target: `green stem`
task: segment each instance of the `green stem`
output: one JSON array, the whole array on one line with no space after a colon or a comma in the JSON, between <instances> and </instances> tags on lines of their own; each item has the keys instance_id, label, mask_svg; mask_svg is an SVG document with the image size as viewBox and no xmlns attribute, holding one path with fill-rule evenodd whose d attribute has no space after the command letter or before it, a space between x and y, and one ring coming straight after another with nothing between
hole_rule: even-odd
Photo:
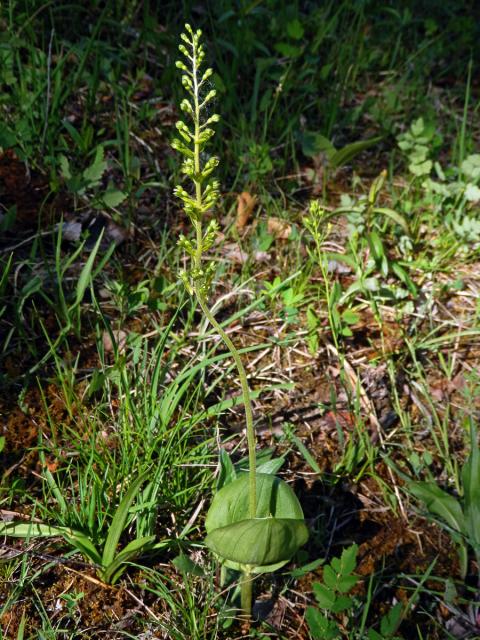
<instances>
[{"instance_id":1,"label":"green stem","mask_svg":"<svg viewBox=\"0 0 480 640\"><path fill-rule=\"evenodd\" d=\"M200 110L198 94L199 92L197 74L197 63L195 50L194 49L193 60L194 103L195 114L194 117L194 165L196 175L200 176L200 143L199 139L200 133ZM203 247L203 237L201 223L200 219L195 223L197 244L194 260L195 268L200 270ZM196 201L200 207L202 204L202 190L200 180L194 180Z\"/></svg>"},{"instance_id":2,"label":"green stem","mask_svg":"<svg viewBox=\"0 0 480 640\"><path fill-rule=\"evenodd\" d=\"M244 614L249 618L251 617L252 609L253 583L252 574L243 571L241 581L241 607Z\"/></svg>"},{"instance_id":3,"label":"green stem","mask_svg":"<svg viewBox=\"0 0 480 640\"><path fill-rule=\"evenodd\" d=\"M206 299L198 286L194 286L195 296L205 316L218 333L232 356L237 369L241 385L245 409L247 439L249 459L249 512L250 518L256 518L256 459L255 448L256 442L250 393L246 372L236 347L217 321L208 307ZM194 51L193 63L194 103L194 124L195 128L194 151L194 165L196 174L200 176L200 109L198 93L197 60ZM197 244L194 259L194 267L200 271L203 251L203 236L201 218L195 222ZM194 180L195 186L196 201L200 208L202 204L202 186L200 180Z\"/></svg>"},{"instance_id":4,"label":"green stem","mask_svg":"<svg viewBox=\"0 0 480 640\"><path fill-rule=\"evenodd\" d=\"M207 305L205 299L196 287L195 294L199 304L205 316L218 333L225 344L235 363L239 377L244 401L246 422L246 428L249 458L249 514L252 519L256 517L256 457L255 448L256 442L250 393L246 372L239 354L235 346L230 338L216 320Z\"/></svg>"}]
</instances>

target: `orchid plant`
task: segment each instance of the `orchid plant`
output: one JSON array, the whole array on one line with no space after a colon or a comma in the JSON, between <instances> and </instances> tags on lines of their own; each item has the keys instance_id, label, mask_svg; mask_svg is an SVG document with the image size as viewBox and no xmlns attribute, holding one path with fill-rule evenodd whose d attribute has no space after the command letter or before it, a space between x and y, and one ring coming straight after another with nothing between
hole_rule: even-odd
<instances>
[{"instance_id":1,"label":"orchid plant","mask_svg":"<svg viewBox=\"0 0 480 640\"><path fill-rule=\"evenodd\" d=\"M182 100L180 107L186 118L176 123L178 137L173 140L172 147L183 156L182 170L192 185L191 193L181 186L176 186L174 193L181 201L194 230L194 241L181 236L179 244L190 258L190 269L181 272L180 276L189 294L195 297L204 315L222 339L233 359L239 375L245 409L249 470L247 474L241 474L220 489L214 497L206 518L206 545L224 565L241 573L241 607L247 617L251 617L252 603L252 582L255 574L273 571L285 564L308 539L308 532L300 503L288 484L274 475L256 472L256 442L252 406L246 372L239 354L233 342L215 318L207 303L215 269L214 262L204 263L204 255L214 244L220 227L214 217L204 229L205 216L215 207L219 194L219 183L211 175L220 162L216 156L207 157L205 151L214 134L212 127L221 118L218 114L208 115L212 101L217 93L209 87L213 69L201 70L205 57L200 30L194 31L187 23L179 49L184 58L175 64L182 71L182 83L188 97Z\"/></svg>"}]
</instances>

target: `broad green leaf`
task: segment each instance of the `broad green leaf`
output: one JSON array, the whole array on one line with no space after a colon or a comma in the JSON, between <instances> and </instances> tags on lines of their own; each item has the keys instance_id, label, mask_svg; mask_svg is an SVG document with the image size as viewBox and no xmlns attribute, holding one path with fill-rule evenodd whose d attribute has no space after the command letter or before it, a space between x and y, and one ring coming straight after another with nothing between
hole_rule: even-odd
<instances>
[{"instance_id":1,"label":"broad green leaf","mask_svg":"<svg viewBox=\"0 0 480 640\"><path fill-rule=\"evenodd\" d=\"M358 544L353 544L342 551L340 559L341 567L339 571L341 575L351 574L355 569L357 565Z\"/></svg>"},{"instance_id":2,"label":"broad green leaf","mask_svg":"<svg viewBox=\"0 0 480 640\"><path fill-rule=\"evenodd\" d=\"M3 150L13 147L17 144L17 137L13 130L4 123L0 123L0 148Z\"/></svg>"},{"instance_id":3,"label":"broad green leaf","mask_svg":"<svg viewBox=\"0 0 480 640\"><path fill-rule=\"evenodd\" d=\"M305 565L291 571L289 573L292 577L297 578L301 577L315 570L322 565L325 561L322 557L309 563Z\"/></svg>"},{"instance_id":4,"label":"broad green leaf","mask_svg":"<svg viewBox=\"0 0 480 640\"><path fill-rule=\"evenodd\" d=\"M403 216L394 210L390 208L384 207L377 207L374 209L374 213L379 213L389 218L403 229L408 236L410 234L408 224Z\"/></svg>"},{"instance_id":5,"label":"broad green leaf","mask_svg":"<svg viewBox=\"0 0 480 640\"><path fill-rule=\"evenodd\" d=\"M95 158L92 163L88 168L83 171L83 177L88 184L91 185L98 183L102 177L104 173L107 168L107 163L104 159L104 151L103 146L99 145L96 150Z\"/></svg>"},{"instance_id":6,"label":"broad green leaf","mask_svg":"<svg viewBox=\"0 0 480 640\"><path fill-rule=\"evenodd\" d=\"M75 127L67 120L66 119L63 121L63 125L70 135L72 139L76 146L80 149L82 149L82 137Z\"/></svg>"},{"instance_id":7,"label":"broad green leaf","mask_svg":"<svg viewBox=\"0 0 480 640\"><path fill-rule=\"evenodd\" d=\"M414 163L410 163L408 168L410 172L416 176L420 177L421 176L430 174L433 165L431 160L427 160L418 164Z\"/></svg>"},{"instance_id":8,"label":"broad green leaf","mask_svg":"<svg viewBox=\"0 0 480 640\"><path fill-rule=\"evenodd\" d=\"M67 157L62 154L59 156L60 166L60 172L62 176L65 180L70 180L72 177L69 164Z\"/></svg>"},{"instance_id":9,"label":"broad green leaf","mask_svg":"<svg viewBox=\"0 0 480 640\"><path fill-rule=\"evenodd\" d=\"M270 474L274 475L280 470L283 465L286 457L282 456L277 458L273 458L270 460L263 463L257 467L257 473Z\"/></svg>"},{"instance_id":10,"label":"broad green leaf","mask_svg":"<svg viewBox=\"0 0 480 640\"><path fill-rule=\"evenodd\" d=\"M444 600L447 604L451 605L455 603L455 601L458 597L458 592L454 582L452 578L448 578L445 583Z\"/></svg>"},{"instance_id":11,"label":"broad green leaf","mask_svg":"<svg viewBox=\"0 0 480 640\"><path fill-rule=\"evenodd\" d=\"M220 528L216 528L207 535L205 543L212 551L221 557L238 563L257 566L267 565L290 559L308 540L308 530L303 519L293 519L268 517L243 520Z\"/></svg>"},{"instance_id":12,"label":"broad green leaf","mask_svg":"<svg viewBox=\"0 0 480 640\"><path fill-rule=\"evenodd\" d=\"M5 446L6 440L5 436L0 436L0 453L2 452Z\"/></svg>"},{"instance_id":13,"label":"broad green leaf","mask_svg":"<svg viewBox=\"0 0 480 640\"><path fill-rule=\"evenodd\" d=\"M251 573L257 575L265 573L273 573L287 564L289 560L284 560L277 563L267 565L249 566L248 569ZM236 562L229 560L222 561L222 565L232 570L242 573L245 571L245 565L241 563Z\"/></svg>"},{"instance_id":14,"label":"broad green leaf","mask_svg":"<svg viewBox=\"0 0 480 640\"><path fill-rule=\"evenodd\" d=\"M109 529L102 556L102 566L108 568L113 561L116 555L116 550L120 537L123 532L128 515L129 509L139 490L141 485L148 478L148 471L138 477L131 485L117 508ZM129 547L127 546L124 551Z\"/></svg>"},{"instance_id":15,"label":"broad green leaf","mask_svg":"<svg viewBox=\"0 0 480 640\"><path fill-rule=\"evenodd\" d=\"M325 256L329 262L331 261L338 262L342 262L353 269L355 269L356 263L355 259L351 256L347 254L343 254L331 252L325 252Z\"/></svg>"},{"instance_id":16,"label":"broad green leaf","mask_svg":"<svg viewBox=\"0 0 480 640\"><path fill-rule=\"evenodd\" d=\"M121 204L127 197L126 193L118 189L114 188L108 188L100 197L101 202L108 207L114 208Z\"/></svg>"},{"instance_id":17,"label":"broad green leaf","mask_svg":"<svg viewBox=\"0 0 480 640\"><path fill-rule=\"evenodd\" d=\"M480 188L477 186L472 184L468 184L465 190L464 194L467 201L472 202L476 202L480 201Z\"/></svg>"},{"instance_id":18,"label":"broad green leaf","mask_svg":"<svg viewBox=\"0 0 480 640\"><path fill-rule=\"evenodd\" d=\"M375 204L378 196L382 189L386 179L387 175L387 171L383 170L372 183L370 187L368 197L368 201L371 205Z\"/></svg>"},{"instance_id":19,"label":"broad green leaf","mask_svg":"<svg viewBox=\"0 0 480 640\"><path fill-rule=\"evenodd\" d=\"M435 483L421 482L411 482L408 487L409 491L418 499L424 502L428 510L433 514L438 516L456 533L465 534L465 520L461 505L458 500L441 489Z\"/></svg>"},{"instance_id":20,"label":"broad green leaf","mask_svg":"<svg viewBox=\"0 0 480 640\"><path fill-rule=\"evenodd\" d=\"M463 466L462 471L462 479L465 505L467 508L475 504L480 504L480 455L477 438L477 429L472 420L470 423L470 454Z\"/></svg>"},{"instance_id":21,"label":"broad green leaf","mask_svg":"<svg viewBox=\"0 0 480 640\"><path fill-rule=\"evenodd\" d=\"M337 574L330 564L324 567L323 574L323 579L326 585L331 589L336 590L337 588L337 580L338 578Z\"/></svg>"},{"instance_id":22,"label":"broad green leaf","mask_svg":"<svg viewBox=\"0 0 480 640\"><path fill-rule=\"evenodd\" d=\"M60 536L64 538L68 544L77 549L89 559L96 564L101 565L101 557L97 550L89 538L81 532L65 527L57 527L39 523L9 522L11 523L0 523L0 535L23 538L48 537L55 537Z\"/></svg>"},{"instance_id":23,"label":"broad green leaf","mask_svg":"<svg viewBox=\"0 0 480 640\"><path fill-rule=\"evenodd\" d=\"M249 474L240 474L238 478L221 489L215 496L206 517L205 526L208 534L214 530L249 518ZM303 519L303 513L299 502L293 491L287 483L274 476L260 473L257 477L257 503L256 518L263 518L272 517L280 518Z\"/></svg>"},{"instance_id":24,"label":"broad green leaf","mask_svg":"<svg viewBox=\"0 0 480 640\"><path fill-rule=\"evenodd\" d=\"M385 255L383 244L377 232L372 231L367 237L373 256L376 262L380 261Z\"/></svg>"},{"instance_id":25,"label":"broad green leaf","mask_svg":"<svg viewBox=\"0 0 480 640\"><path fill-rule=\"evenodd\" d=\"M347 145L330 156L329 160L331 166L335 169L339 168L347 163L360 153L379 143L383 138L381 135L367 140L358 141Z\"/></svg>"},{"instance_id":26,"label":"broad green leaf","mask_svg":"<svg viewBox=\"0 0 480 640\"><path fill-rule=\"evenodd\" d=\"M302 48L298 46L295 46L287 42L279 42L274 45L274 47L281 55L286 57L295 58L299 56L302 52Z\"/></svg>"},{"instance_id":27,"label":"broad green leaf","mask_svg":"<svg viewBox=\"0 0 480 640\"><path fill-rule=\"evenodd\" d=\"M353 603L353 599L351 597L344 595L338 595L331 609L332 613L338 613L346 610L352 607Z\"/></svg>"},{"instance_id":28,"label":"broad green leaf","mask_svg":"<svg viewBox=\"0 0 480 640\"><path fill-rule=\"evenodd\" d=\"M396 632L400 624L401 619L403 611L403 606L401 602L398 602L382 617L380 625L380 630L383 638L391 636Z\"/></svg>"},{"instance_id":29,"label":"broad green leaf","mask_svg":"<svg viewBox=\"0 0 480 640\"><path fill-rule=\"evenodd\" d=\"M88 536L80 532L74 531L71 535L67 534L64 534L66 541L73 547L78 549L81 553L95 564L101 566L102 559L100 554Z\"/></svg>"},{"instance_id":30,"label":"broad green leaf","mask_svg":"<svg viewBox=\"0 0 480 640\"><path fill-rule=\"evenodd\" d=\"M298 18L295 18L287 23L286 28L288 35L292 38L298 40L302 38L304 34L304 28Z\"/></svg>"},{"instance_id":31,"label":"broad green leaf","mask_svg":"<svg viewBox=\"0 0 480 640\"><path fill-rule=\"evenodd\" d=\"M329 620L327 616L314 607L308 606L306 612L306 618L312 638L315 640L334 640L341 636L340 630L334 621Z\"/></svg>"},{"instance_id":32,"label":"broad green leaf","mask_svg":"<svg viewBox=\"0 0 480 640\"><path fill-rule=\"evenodd\" d=\"M346 309L346 310L342 312L341 317L344 322L350 325L354 325L360 321L361 317L358 313L355 312L350 309Z\"/></svg>"},{"instance_id":33,"label":"broad green leaf","mask_svg":"<svg viewBox=\"0 0 480 640\"><path fill-rule=\"evenodd\" d=\"M340 575L337 580L337 588L339 592L343 593L347 593L357 584L360 579L360 576L350 575Z\"/></svg>"},{"instance_id":34,"label":"broad green leaf","mask_svg":"<svg viewBox=\"0 0 480 640\"><path fill-rule=\"evenodd\" d=\"M467 548L464 541L464 536L467 532L465 517L461 506L458 500L441 489L435 483L419 482L411 482L408 487L410 493L420 500L424 502L427 508L432 514L437 516L448 526L448 530L452 538L458 545L458 552L462 576L466 575L467 568L468 554Z\"/></svg>"},{"instance_id":35,"label":"broad green leaf","mask_svg":"<svg viewBox=\"0 0 480 640\"><path fill-rule=\"evenodd\" d=\"M172 562L176 569L182 573L187 574L199 576L204 576L205 574L204 570L196 563L189 557L183 553L181 553L172 560Z\"/></svg>"},{"instance_id":36,"label":"broad green leaf","mask_svg":"<svg viewBox=\"0 0 480 640\"><path fill-rule=\"evenodd\" d=\"M319 154L324 153L329 157L330 157L337 152L331 141L321 134L311 131L303 131L299 137L303 155L310 157L318 156Z\"/></svg>"},{"instance_id":37,"label":"broad green leaf","mask_svg":"<svg viewBox=\"0 0 480 640\"><path fill-rule=\"evenodd\" d=\"M464 494L465 515L467 532L469 540L474 548L476 556L480 558L480 455L477 437L477 429L472 419L470 422L470 454L463 466L462 471L462 479Z\"/></svg>"},{"instance_id":38,"label":"broad green leaf","mask_svg":"<svg viewBox=\"0 0 480 640\"><path fill-rule=\"evenodd\" d=\"M390 263L393 272L399 279L408 289L412 295L416 296L418 294L418 290L414 282L412 281L407 272L398 262L394 261Z\"/></svg>"},{"instance_id":39,"label":"broad green leaf","mask_svg":"<svg viewBox=\"0 0 480 640\"><path fill-rule=\"evenodd\" d=\"M419 117L418 119L411 124L411 130L412 134L416 137L421 136L421 135L424 131L425 127L424 121L422 117Z\"/></svg>"},{"instance_id":40,"label":"broad green leaf","mask_svg":"<svg viewBox=\"0 0 480 640\"><path fill-rule=\"evenodd\" d=\"M317 601L319 605L322 609L330 610L335 603L336 597L334 590L321 583L315 583L313 586L313 592Z\"/></svg>"},{"instance_id":41,"label":"broad green leaf","mask_svg":"<svg viewBox=\"0 0 480 640\"><path fill-rule=\"evenodd\" d=\"M480 154L471 154L462 162L461 167L462 172L469 178L473 180L477 180L480 176Z\"/></svg>"}]
</instances>

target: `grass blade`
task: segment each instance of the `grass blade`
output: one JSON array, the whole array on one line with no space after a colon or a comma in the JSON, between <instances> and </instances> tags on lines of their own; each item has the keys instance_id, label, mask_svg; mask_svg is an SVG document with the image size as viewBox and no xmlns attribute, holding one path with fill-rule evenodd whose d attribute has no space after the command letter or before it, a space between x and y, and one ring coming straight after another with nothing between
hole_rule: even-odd
<instances>
[{"instance_id":1,"label":"grass blade","mask_svg":"<svg viewBox=\"0 0 480 640\"><path fill-rule=\"evenodd\" d=\"M130 507L141 485L147 478L149 472L145 472L138 477L131 485L117 508L109 529L102 556L102 566L107 567L113 562L120 537L124 529Z\"/></svg>"}]
</instances>

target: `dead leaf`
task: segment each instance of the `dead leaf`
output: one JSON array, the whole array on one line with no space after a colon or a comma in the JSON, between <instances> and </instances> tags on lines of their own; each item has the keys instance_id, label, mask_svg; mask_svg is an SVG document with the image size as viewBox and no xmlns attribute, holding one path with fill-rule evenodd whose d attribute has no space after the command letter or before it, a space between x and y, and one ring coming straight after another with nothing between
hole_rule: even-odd
<instances>
[{"instance_id":1,"label":"dead leaf","mask_svg":"<svg viewBox=\"0 0 480 640\"><path fill-rule=\"evenodd\" d=\"M58 469L59 465L59 461L56 459L46 460L46 466L48 470L52 473L55 473Z\"/></svg>"},{"instance_id":2,"label":"dead leaf","mask_svg":"<svg viewBox=\"0 0 480 640\"><path fill-rule=\"evenodd\" d=\"M235 263L242 264L246 262L248 258L248 254L240 248L237 243L226 243L223 247L223 254L226 260Z\"/></svg>"},{"instance_id":3,"label":"dead leaf","mask_svg":"<svg viewBox=\"0 0 480 640\"><path fill-rule=\"evenodd\" d=\"M268 263L270 260L270 255L266 252L257 250L249 254L241 249L237 243L225 243L222 248L222 252L225 259L231 262L239 264L244 264L249 259L254 263Z\"/></svg>"},{"instance_id":4,"label":"dead leaf","mask_svg":"<svg viewBox=\"0 0 480 640\"><path fill-rule=\"evenodd\" d=\"M243 229L248 223L252 215L254 209L257 203L257 199L256 196L252 196L249 192L244 191L238 195L237 200L237 211L236 226L237 230Z\"/></svg>"},{"instance_id":5,"label":"dead leaf","mask_svg":"<svg viewBox=\"0 0 480 640\"><path fill-rule=\"evenodd\" d=\"M125 352L126 341L127 337L127 333L120 329L112 332L113 333L113 337L118 348L119 353ZM108 331L104 331L102 338L103 345L105 352L114 352L114 344L111 336Z\"/></svg>"},{"instance_id":6,"label":"dead leaf","mask_svg":"<svg viewBox=\"0 0 480 640\"><path fill-rule=\"evenodd\" d=\"M291 236L292 229L291 225L286 221L282 219L275 217L269 217L267 223L268 233L272 235L277 239L287 239Z\"/></svg>"},{"instance_id":7,"label":"dead leaf","mask_svg":"<svg viewBox=\"0 0 480 640\"><path fill-rule=\"evenodd\" d=\"M265 251L262 251L258 250L253 252L253 261L256 263L269 263L271 259L271 257L269 253Z\"/></svg>"},{"instance_id":8,"label":"dead leaf","mask_svg":"<svg viewBox=\"0 0 480 640\"><path fill-rule=\"evenodd\" d=\"M461 370L452 380L448 380L446 377L435 381L430 384L430 394L436 401L442 402L450 398L450 396L456 392L460 392L464 389L466 382L463 372Z\"/></svg>"}]
</instances>

